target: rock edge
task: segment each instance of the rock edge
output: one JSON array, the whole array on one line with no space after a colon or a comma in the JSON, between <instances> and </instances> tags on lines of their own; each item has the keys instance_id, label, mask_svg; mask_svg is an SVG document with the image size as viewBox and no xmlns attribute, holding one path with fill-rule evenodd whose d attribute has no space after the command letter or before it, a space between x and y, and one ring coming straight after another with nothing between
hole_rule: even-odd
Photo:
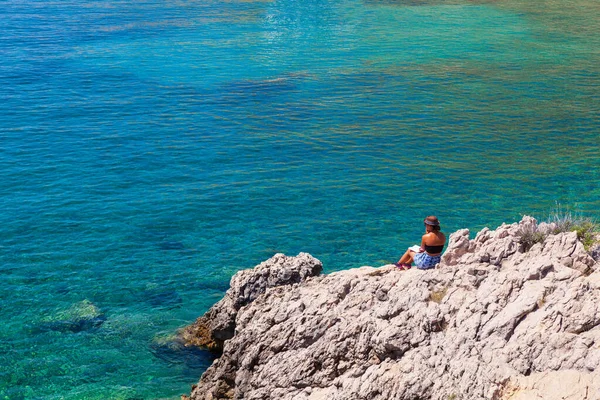
<instances>
[{"instance_id":1,"label":"rock edge","mask_svg":"<svg viewBox=\"0 0 600 400\"><path fill-rule=\"evenodd\" d=\"M469 240L469 230L461 230L450 235L448 248L438 269L401 271L390 265L379 268L363 267L311 278L284 286L257 285L266 289L262 292L238 291L232 278L232 292L224 297L225 303L233 304L235 327L233 333L227 323L227 336L214 335L223 343L223 353L203 375L190 394L193 400L232 399L257 400L275 399L346 400L354 399L517 400L539 396L545 399L600 399L598 368L600 364L600 276L597 263L585 250L574 232L553 235L527 249L522 246L521 232L538 227L534 218L525 217L517 224L503 225L492 231L486 228ZM568 385L550 384L553 377L568 378Z\"/></svg>"},{"instance_id":2,"label":"rock edge","mask_svg":"<svg viewBox=\"0 0 600 400\"><path fill-rule=\"evenodd\" d=\"M230 282L230 287L225 294L224 298L214 305L209 311L199 318L191 325L179 332L179 339L187 346L205 347L213 351L221 351L225 340L231 339L234 335L236 324L237 313L242 307L250 303L270 288L278 286L296 284L305 280L310 277L319 275L322 271L322 263L308 253L301 253L295 257L291 257L278 253L268 260L263 262L252 269L240 271L233 276Z\"/></svg>"}]
</instances>

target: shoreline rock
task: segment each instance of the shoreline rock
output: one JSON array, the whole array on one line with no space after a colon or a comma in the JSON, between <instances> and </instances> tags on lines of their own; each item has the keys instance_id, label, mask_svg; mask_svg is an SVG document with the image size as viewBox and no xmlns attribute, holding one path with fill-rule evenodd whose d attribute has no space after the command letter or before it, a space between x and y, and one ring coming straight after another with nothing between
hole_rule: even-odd
<instances>
[{"instance_id":1,"label":"shoreline rock","mask_svg":"<svg viewBox=\"0 0 600 400\"><path fill-rule=\"evenodd\" d=\"M235 321L239 309L255 300L260 295L264 293L269 288L285 285L292 285L303 281L322 272L322 263L307 253L301 253L295 257L289 257L278 253L268 260L263 262L252 269L240 271L233 276L230 282L230 286L223 299L218 302L204 315L196 320L194 324L186 327L179 332L179 340L187 346L205 347L212 351L221 352L224 341L233 337L236 325Z\"/></svg>"},{"instance_id":2,"label":"shoreline rock","mask_svg":"<svg viewBox=\"0 0 600 400\"><path fill-rule=\"evenodd\" d=\"M524 246L522 232L538 227L534 218L525 217L518 223L503 225L492 231L486 228L470 240L468 229L451 233L448 247L437 269L400 271L390 264L379 268L364 267L296 280L290 285L258 285L262 290L238 290L239 281L232 279L231 289L222 301L233 311L208 313L202 318L217 315L216 327L228 326L227 335L211 334L213 339L222 340L222 354L202 376L190 395L192 400L232 399L257 400L275 399L346 400L354 399L443 400L451 399L488 400L524 399L527 393L550 399L586 392L589 399L600 399L598 367L600 363L600 267L578 240L575 232L550 235L541 243ZM563 373L569 377L569 386L542 384ZM222 313L234 319L234 332L230 324L220 322ZM201 325L210 329L212 321L208 318Z\"/></svg>"}]
</instances>

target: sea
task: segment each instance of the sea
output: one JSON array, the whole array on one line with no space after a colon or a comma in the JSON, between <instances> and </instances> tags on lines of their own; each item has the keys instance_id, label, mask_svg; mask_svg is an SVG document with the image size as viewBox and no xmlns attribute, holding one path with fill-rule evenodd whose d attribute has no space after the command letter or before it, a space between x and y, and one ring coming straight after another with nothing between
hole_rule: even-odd
<instances>
[{"instance_id":1,"label":"sea","mask_svg":"<svg viewBox=\"0 0 600 400\"><path fill-rule=\"evenodd\" d=\"M293 255L306 251L323 262L325 273L366 265L378 267L398 260L406 247L419 242L425 216L437 215L446 234L466 227L472 232L518 221L526 214L546 221L557 209L596 219L600 205L600 2L594 0L184 0L0 0L0 400L175 399L187 392L216 357L208 351L181 349L171 343L175 331L193 321L224 295L232 275L280 253Z\"/></svg>"}]
</instances>

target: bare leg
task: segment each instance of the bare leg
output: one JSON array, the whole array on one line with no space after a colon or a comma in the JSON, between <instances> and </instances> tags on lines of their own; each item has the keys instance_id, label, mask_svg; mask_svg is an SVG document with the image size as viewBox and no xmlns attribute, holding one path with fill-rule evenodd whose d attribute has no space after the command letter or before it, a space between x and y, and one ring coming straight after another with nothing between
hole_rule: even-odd
<instances>
[{"instance_id":1,"label":"bare leg","mask_svg":"<svg viewBox=\"0 0 600 400\"><path fill-rule=\"evenodd\" d=\"M409 250L408 249L400 259L397 264L412 264L412 263L414 260L414 255L417 254L413 251Z\"/></svg>"}]
</instances>

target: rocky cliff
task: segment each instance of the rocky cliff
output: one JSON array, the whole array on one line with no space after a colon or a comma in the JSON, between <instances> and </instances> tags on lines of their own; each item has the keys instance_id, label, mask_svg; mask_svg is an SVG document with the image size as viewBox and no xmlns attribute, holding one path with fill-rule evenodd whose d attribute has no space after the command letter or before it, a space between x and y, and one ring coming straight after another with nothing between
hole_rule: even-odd
<instances>
[{"instance_id":1,"label":"rocky cliff","mask_svg":"<svg viewBox=\"0 0 600 400\"><path fill-rule=\"evenodd\" d=\"M600 297L600 267L578 240L575 232L549 235L540 244L526 241L527 233L549 228L541 226L532 218L525 217L518 223L500 226L495 230L484 229L471 240L467 229L451 234L448 247L438 268L426 271L417 270L401 271L390 265L377 268L365 267L318 276L320 262L305 254L295 257L277 256L253 270L243 272L244 281L234 277L229 294L193 326L186 329L182 335L191 344L216 343L223 353L203 375L190 394L193 400L224 399L313 399L341 400L374 399L499 400L548 399L600 399ZM218 326L226 326L224 337ZM266 277L278 277L267 284ZM253 287L247 282L263 282Z\"/></svg>"}]
</instances>

